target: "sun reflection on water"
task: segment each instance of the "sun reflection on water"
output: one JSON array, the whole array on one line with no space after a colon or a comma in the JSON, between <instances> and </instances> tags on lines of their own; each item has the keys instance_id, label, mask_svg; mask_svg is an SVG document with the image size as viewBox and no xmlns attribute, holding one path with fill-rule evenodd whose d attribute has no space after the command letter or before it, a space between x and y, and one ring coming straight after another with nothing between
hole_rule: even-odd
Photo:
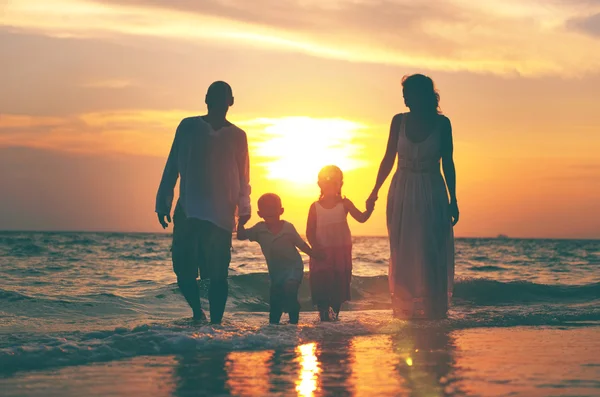
<instances>
[{"instance_id":1,"label":"sun reflection on water","mask_svg":"<svg viewBox=\"0 0 600 397\"><path fill-rule=\"evenodd\" d=\"M316 355L316 343L310 343L299 346L296 350L299 354L301 369L298 381L296 383L296 389L298 396L307 397L312 397L317 389L318 373L320 372L319 365Z\"/></svg>"}]
</instances>

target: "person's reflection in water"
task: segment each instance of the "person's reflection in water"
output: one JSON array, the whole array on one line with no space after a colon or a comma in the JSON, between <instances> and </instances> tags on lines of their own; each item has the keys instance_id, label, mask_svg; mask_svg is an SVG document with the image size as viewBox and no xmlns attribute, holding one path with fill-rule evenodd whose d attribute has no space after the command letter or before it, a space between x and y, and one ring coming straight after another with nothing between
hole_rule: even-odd
<instances>
[{"instance_id":1,"label":"person's reflection in water","mask_svg":"<svg viewBox=\"0 0 600 397\"><path fill-rule=\"evenodd\" d=\"M392 345L397 358L397 370L402 380L403 385L412 396L459 396L464 394L456 385L457 379L455 373L455 353L456 349L454 339L446 328L434 326L427 326L419 327L414 326L406 328L402 334L395 335L392 340Z\"/></svg>"},{"instance_id":2,"label":"person's reflection in water","mask_svg":"<svg viewBox=\"0 0 600 397\"><path fill-rule=\"evenodd\" d=\"M227 384L227 377L226 365L228 352L214 351L203 353L187 354L176 358L177 362L173 375L176 385L173 395L177 397L229 395L229 388Z\"/></svg>"},{"instance_id":3,"label":"person's reflection in water","mask_svg":"<svg viewBox=\"0 0 600 397\"><path fill-rule=\"evenodd\" d=\"M274 352L270 350L265 351L242 351L229 353L226 365L228 379L227 382L229 392L233 395L240 396L264 396L269 394L270 390L269 362L271 361Z\"/></svg>"},{"instance_id":4,"label":"person's reflection in water","mask_svg":"<svg viewBox=\"0 0 600 397\"><path fill-rule=\"evenodd\" d=\"M351 376L352 372L350 356L350 339L345 339L341 340L325 340L317 344L315 357L318 368L318 377L316 385L319 391L319 395L348 396L352 394L348 381Z\"/></svg>"},{"instance_id":5,"label":"person's reflection in water","mask_svg":"<svg viewBox=\"0 0 600 397\"><path fill-rule=\"evenodd\" d=\"M282 395L293 395L293 392L296 388L298 377L297 375L302 367L301 364L301 360L298 360L297 349L276 349L272 355L268 363L269 369L269 381L270 387L269 392L273 394Z\"/></svg>"}]
</instances>

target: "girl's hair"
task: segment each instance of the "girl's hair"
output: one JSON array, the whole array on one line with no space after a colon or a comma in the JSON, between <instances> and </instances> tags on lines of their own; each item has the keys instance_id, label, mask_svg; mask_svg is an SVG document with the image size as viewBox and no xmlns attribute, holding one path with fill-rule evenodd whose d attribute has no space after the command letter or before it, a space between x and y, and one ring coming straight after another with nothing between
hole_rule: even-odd
<instances>
[{"instance_id":1,"label":"girl's hair","mask_svg":"<svg viewBox=\"0 0 600 397\"><path fill-rule=\"evenodd\" d=\"M414 75L404 76L402 80L403 92L406 106L413 110L429 112L438 114L442 113L439 104L440 100L440 96L433 81L430 77L420 74L412 74Z\"/></svg>"},{"instance_id":2,"label":"girl's hair","mask_svg":"<svg viewBox=\"0 0 600 397\"><path fill-rule=\"evenodd\" d=\"M320 171L318 175L318 183L321 184L330 182L334 181L339 183L339 191L337 192L337 196L341 201L342 197L341 189L343 180L343 173L340 168L334 165L330 165L323 167ZM321 191L319 201L323 199L324 197L323 189L321 187Z\"/></svg>"}]
</instances>

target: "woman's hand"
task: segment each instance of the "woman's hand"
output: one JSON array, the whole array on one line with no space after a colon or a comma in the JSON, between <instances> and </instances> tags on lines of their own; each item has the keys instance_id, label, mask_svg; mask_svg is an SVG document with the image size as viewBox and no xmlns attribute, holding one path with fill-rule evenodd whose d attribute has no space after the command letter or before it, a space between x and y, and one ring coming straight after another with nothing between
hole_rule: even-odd
<instances>
[{"instance_id":1,"label":"woman's hand","mask_svg":"<svg viewBox=\"0 0 600 397\"><path fill-rule=\"evenodd\" d=\"M459 211L457 203L454 199L450 204L449 206L450 214L452 220L452 224L453 226L457 224L459 220Z\"/></svg>"},{"instance_id":2,"label":"woman's hand","mask_svg":"<svg viewBox=\"0 0 600 397\"><path fill-rule=\"evenodd\" d=\"M366 208L368 212L372 212L375 206L375 202L377 201L378 197L378 192L374 190L370 195L366 202Z\"/></svg>"}]
</instances>

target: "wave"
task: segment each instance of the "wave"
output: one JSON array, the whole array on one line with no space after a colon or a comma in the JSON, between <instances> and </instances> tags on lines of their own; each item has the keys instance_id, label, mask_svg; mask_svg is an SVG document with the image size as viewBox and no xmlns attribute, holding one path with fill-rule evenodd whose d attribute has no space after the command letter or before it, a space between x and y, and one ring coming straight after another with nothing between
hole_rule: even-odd
<instances>
[{"instance_id":1,"label":"wave","mask_svg":"<svg viewBox=\"0 0 600 397\"><path fill-rule=\"evenodd\" d=\"M58 307L62 313L67 306L73 312L84 312L86 316L94 315L119 314L133 311L137 313L163 309L165 305L183 305L176 284L158 286L149 280L136 284L135 290L114 288L109 291L97 291L86 295L53 297L36 295L29 296L21 292L0 289L0 300L4 311L18 313L29 312L44 317L53 316L52 307ZM523 281L504 282L482 278L459 280L455 283L453 305L460 308L495 306L525 306L539 304L574 304L600 300L600 283L581 285L555 285L539 284ZM264 312L269 310L269 279L266 272L231 276L229 280L230 288L228 306L231 310L250 312ZM352 301L345 305L345 310L381 310L390 308L390 302L387 276L378 276L368 277L354 276L352 283ZM313 310L307 276L299 289L299 299L303 311ZM200 282L202 299L206 300L208 293L207 283Z\"/></svg>"},{"instance_id":2,"label":"wave","mask_svg":"<svg viewBox=\"0 0 600 397\"><path fill-rule=\"evenodd\" d=\"M316 313L302 313L300 325L268 325L264 313L228 312L223 324L218 326L194 325L188 319L160 323L144 324L128 328L121 327L105 330L48 334L17 334L0 336L0 374L13 373L17 371L40 369L51 367L77 365L150 355L189 354L193 352L278 349L315 341L321 341L365 335L383 334L410 337L422 332L447 333L461 329L483 327L503 327L520 325L533 326L579 326L600 324L600 311L597 307L593 312L570 310L548 310L534 314L522 309L505 311L478 310L464 313L452 311L449 319L438 321L421 321L411 322L392 319L389 311L365 311L343 312L341 321L336 323L318 323Z\"/></svg>"}]
</instances>

